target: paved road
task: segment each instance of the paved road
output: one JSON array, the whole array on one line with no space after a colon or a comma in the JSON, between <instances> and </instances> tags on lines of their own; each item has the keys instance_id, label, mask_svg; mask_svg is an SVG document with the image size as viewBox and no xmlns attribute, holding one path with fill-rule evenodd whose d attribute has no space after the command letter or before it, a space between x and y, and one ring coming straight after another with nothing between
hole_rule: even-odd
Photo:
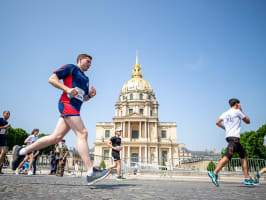
<instances>
[{"instance_id":1,"label":"paved road","mask_svg":"<svg viewBox=\"0 0 266 200\"><path fill-rule=\"evenodd\" d=\"M86 183L85 178L69 177L60 177L45 175L26 176L22 175L17 176L13 174L0 175L0 200L10 200L14 199L18 200L31 199L67 200L104 199L104 200L113 199L127 200L132 199L136 200L141 199L150 200L161 199L165 199L169 200L174 199L219 199L223 200L234 199L240 200L245 199L260 199L258 200L266 199L266 185L248 187L241 184L223 184L217 189L212 183L200 182L184 182L161 180L162 181L150 180L140 180L128 179L121 182L114 179L108 178L93 186L87 186Z\"/></svg>"}]
</instances>

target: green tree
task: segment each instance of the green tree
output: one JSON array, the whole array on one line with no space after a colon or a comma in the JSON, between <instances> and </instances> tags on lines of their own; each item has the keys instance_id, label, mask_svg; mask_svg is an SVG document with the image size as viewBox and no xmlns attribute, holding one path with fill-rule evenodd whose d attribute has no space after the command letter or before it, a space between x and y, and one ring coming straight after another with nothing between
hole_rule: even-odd
<instances>
[{"instance_id":1,"label":"green tree","mask_svg":"<svg viewBox=\"0 0 266 200\"><path fill-rule=\"evenodd\" d=\"M7 129L8 133L8 134L5 135L9 149L10 150L12 150L13 146L18 145L23 146L21 145L25 145L24 141L29 135L26 131L20 128L12 128L11 126ZM51 150L54 149L54 145L52 145L50 146L40 150L40 154L44 154L49 155ZM43 133L38 135L39 139L40 138L44 136L45 136L49 135Z\"/></svg>"},{"instance_id":2,"label":"green tree","mask_svg":"<svg viewBox=\"0 0 266 200\"><path fill-rule=\"evenodd\" d=\"M7 130L8 132L9 133L5 135L5 139L6 138L9 149L10 150L12 149L14 145L23 145L26 138L27 138L29 134L24 130L20 128L15 128L15 129L10 126Z\"/></svg>"},{"instance_id":3,"label":"green tree","mask_svg":"<svg viewBox=\"0 0 266 200\"><path fill-rule=\"evenodd\" d=\"M107 168L106 167L106 165L103 159L100 164L100 168L103 169Z\"/></svg>"},{"instance_id":4,"label":"green tree","mask_svg":"<svg viewBox=\"0 0 266 200\"><path fill-rule=\"evenodd\" d=\"M207 167L207 171L214 171L216 167L215 163L212 161L210 161Z\"/></svg>"},{"instance_id":5,"label":"green tree","mask_svg":"<svg viewBox=\"0 0 266 200\"><path fill-rule=\"evenodd\" d=\"M266 136L266 124L264 124L264 125L257 130L258 131L254 131L244 132L240 137L240 143L246 151L248 155L248 158L255 158L266 159L266 155L265 148L263 145L264 139L265 134ZM226 148L222 150L222 157L224 156L226 152ZM237 158L239 157L237 153L233 153L233 158Z\"/></svg>"}]
</instances>

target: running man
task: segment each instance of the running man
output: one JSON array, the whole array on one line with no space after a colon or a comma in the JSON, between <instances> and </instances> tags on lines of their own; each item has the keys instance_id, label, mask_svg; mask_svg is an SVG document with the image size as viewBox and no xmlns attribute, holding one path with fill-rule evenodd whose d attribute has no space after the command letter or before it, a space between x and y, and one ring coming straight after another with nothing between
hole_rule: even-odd
<instances>
[{"instance_id":1,"label":"running man","mask_svg":"<svg viewBox=\"0 0 266 200\"><path fill-rule=\"evenodd\" d=\"M250 124L250 119L244 114L240 104L240 100L234 98L229 100L229 104L231 108L220 116L216 122L216 125L225 130L226 132L226 140L228 143L227 150L225 156L219 161L218 165L214 171L207 172L212 181L216 186L219 186L218 179L218 175L219 171L223 168L225 164L229 162L235 152L237 152L239 155L241 159L242 168L244 173L245 179L244 181L245 185L252 185L255 183L254 182L250 177L248 173L247 154L239 142L240 138L241 120L243 120L246 124Z\"/></svg>"},{"instance_id":2,"label":"running man","mask_svg":"<svg viewBox=\"0 0 266 200\"><path fill-rule=\"evenodd\" d=\"M24 164L27 163L30 159L29 165L27 171L28 169L28 175L32 175L33 173L31 169L34 161L35 155L36 157L35 153L36 154L38 155L39 152L37 151L33 151L28 153L27 154L22 162L20 163L15 171L15 172L16 175L20 174L20 171ZM38 140L38 136L37 136L39 132L39 129L35 128L32 132L31 135L26 138L24 142L27 145L25 146L29 146L36 142Z\"/></svg>"},{"instance_id":3,"label":"running man","mask_svg":"<svg viewBox=\"0 0 266 200\"><path fill-rule=\"evenodd\" d=\"M115 136L111 138L109 142L108 141L108 145L111 149L112 147L112 157L114 161L114 164L106 168L106 169L111 171L111 169L116 168L117 168L117 180L121 180L124 179L121 175L121 166L120 151L122 150L121 143L121 138L120 138L122 130L120 129L116 129L115 132Z\"/></svg>"},{"instance_id":4,"label":"running man","mask_svg":"<svg viewBox=\"0 0 266 200\"><path fill-rule=\"evenodd\" d=\"M262 174L266 173L266 168L262 168L264 169L259 170L261 171L257 171L254 173L254 177L255 181L254 183L257 185L260 183L259 180L262 175ZM266 149L266 134L264 137L264 144L263 144Z\"/></svg>"},{"instance_id":5,"label":"running man","mask_svg":"<svg viewBox=\"0 0 266 200\"><path fill-rule=\"evenodd\" d=\"M9 125L7 120L8 120L10 116L10 112L8 111L4 111L3 114L3 118L0 118L0 174L3 174L2 169L4 162L6 154L8 150L8 148L7 143L5 138L5 134L8 134L7 128L11 125Z\"/></svg>"},{"instance_id":6,"label":"running man","mask_svg":"<svg viewBox=\"0 0 266 200\"><path fill-rule=\"evenodd\" d=\"M37 149L41 149L48 146L58 143L69 131L71 128L74 131L77 137L77 146L79 154L83 161L85 167L87 171L87 176L88 186L102 179L108 175L108 170L100 171L95 171L90 160L89 151L87 140L88 133L80 116L80 110L83 103L91 99L96 95L96 91L94 87L89 88L89 80L85 73L90 67L92 58L90 55L84 54L80 54L77 58L77 65L72 64L68 64L64 65L54 72L54 73L49 79L49 83L55 87L63 91L62 95L59 102L59 109L61 116L58 121L57 125L52 135L47 136L40 138L37 142L32 145L27 147L20 150L18 148L15 152L16 155L24 155ZM59 80L63 78L63 83Z\"/></svg>"}]
</instances>

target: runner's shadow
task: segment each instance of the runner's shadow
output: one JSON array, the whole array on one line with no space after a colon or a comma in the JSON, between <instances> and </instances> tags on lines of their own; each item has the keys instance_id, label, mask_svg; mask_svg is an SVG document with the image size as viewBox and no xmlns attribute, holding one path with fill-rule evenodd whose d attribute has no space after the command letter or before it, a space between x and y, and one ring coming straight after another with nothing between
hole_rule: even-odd
<instances>
[{"instance_id":1,"label":"runner's shadow","mask_svg":"<svg viewBox=\"0 0 266 200\"><path fill-rule=\"evenodd\" d=\"M123 187L137 186L134 184L103 184L101 185L95 185L87 186L91 189L117 189Z\"/></svg>"},{"instance_id":2,"label":"runner's shadow","mask_svg":"<svg viewBox=\"0 0 266 200\"><path fill-rule=\"evenodd\" d=\"M51 184L49 182L48 185L54 186L52 185L56 186L60 186L75 187L88 187L88 185L87 185L81 184L83 185L79 184L74 184L76 185L72 184L59 184L61 183ZM33 184L39 185L43 185L41 184L45 185L48 183L30 183L30 184L35 185Z\"/></svg>"},{"instance_id":3,"label":"runner's shadow","mask_svg":"<svg viewBox=\"0 0 266 200\"><path fill-rule=\"evenodd\" d=\"M257 186L256 185L252 185L248 186L243 185L239 186L241 185L237 186L233 186L235 187L242 188L256 188Z\"/></svg>"}]
</instances>

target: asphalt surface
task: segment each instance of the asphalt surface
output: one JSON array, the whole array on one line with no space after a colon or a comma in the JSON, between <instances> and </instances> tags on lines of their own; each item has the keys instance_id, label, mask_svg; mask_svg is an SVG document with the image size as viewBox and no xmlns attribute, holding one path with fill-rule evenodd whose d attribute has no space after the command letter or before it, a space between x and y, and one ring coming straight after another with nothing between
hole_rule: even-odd
<instances>
[{"instance_id":1,"label":"asphalt surface","mask_svg":"<svg viewBox=\"0 0 266 200\"><path fill-rule=\"evenodd\" d=\"M220 200L235 199L239 200L248 199L260 199L258 200L266 199L266 185L252 186L246 186L242 183L221 183L220 187L216 187L210 182L185 181L171 180L156 180L134 179L128 179L121 181L116 180L110 176L92 186L87 185L85 178L68 176L60 177L45 175L40 175L30 176L24 175L4 174L0 176L0 200L6 200L43 199L56 200L60 199L65 200L106 199L119 199L124 200L135 199L133 200L144 199L146 200L165 199L169 200L174 199L222 199Z\"/></svg>"}]
</instances>

